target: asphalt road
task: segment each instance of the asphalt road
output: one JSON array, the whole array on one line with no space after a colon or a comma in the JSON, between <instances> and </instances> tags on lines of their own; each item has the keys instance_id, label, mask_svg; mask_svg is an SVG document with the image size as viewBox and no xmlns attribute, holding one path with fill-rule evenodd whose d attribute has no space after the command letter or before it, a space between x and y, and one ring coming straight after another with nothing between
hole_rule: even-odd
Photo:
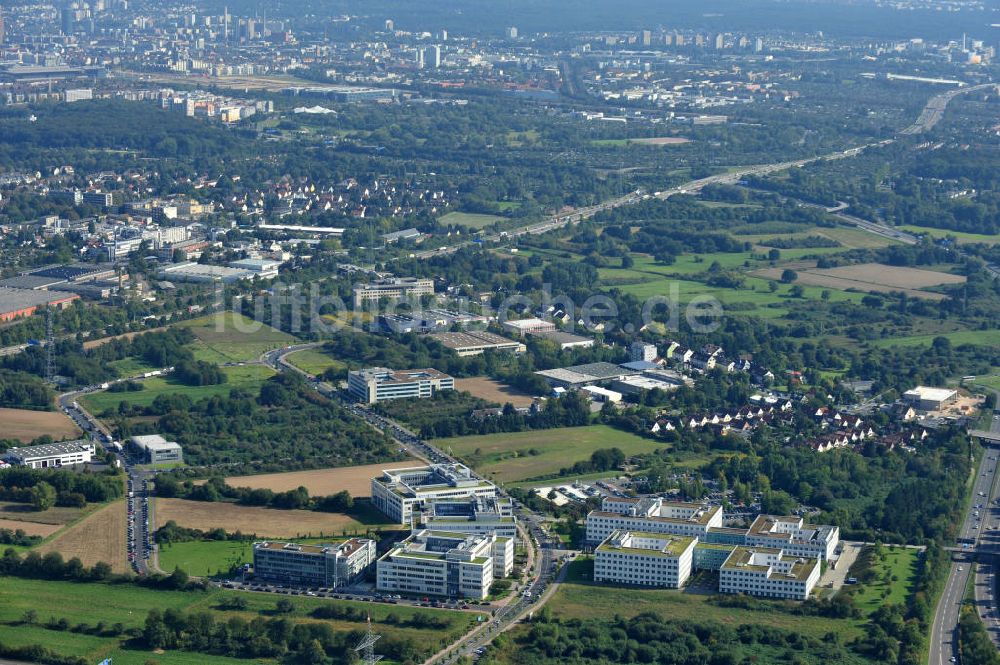
<instances>
[{"instance_id":1,"label":"asphalt road","mask_svg":"<svg viewBox=\"0 0 1000 665\"><path fill-rule=\"evenodd\" d=\"M996 593L997 575L997 563L996 558L983 557L975 570L974 596L977 609L981 619L995 645L1000 649L1000 607L997 602ZM1000 508L995 497L1000 496L1000 489L994 481L994 486L987 503L982 511L982 521L979 550L1000 554ZM990 428L992 432L1000 434L1000 412L995 412ZM995 458L993 466L1000 460L1000 455L995 447L990 447L986 456Z\"/></svg>"},{"instance_id":2,"label":"asphalt road","mask_svg":"<svg viewBox=\"0 0 1000 665\"><path fill-rule=\"evenodd\" d=\"M951 662L957 662L959 657L957 637L958 620L966 588L975 566L972 555L957 551L953 557L953 561L945 587L937 606L932 627L929 660L930 665L945 665ZM959 534L959 542L979 543L985 530L990 534L982 542L991 544L998 534L990 528L998 525L1000 514L995 510L997 466L1000 450L995 446L989 446L976 472L973 490L973 506L980 505L979 509L971 508L965 518ZM992 426L994 431L1000 431L1000 421L994 419ZM991 610L995 616L995 608Z\"/></svg>"}]
</instances>

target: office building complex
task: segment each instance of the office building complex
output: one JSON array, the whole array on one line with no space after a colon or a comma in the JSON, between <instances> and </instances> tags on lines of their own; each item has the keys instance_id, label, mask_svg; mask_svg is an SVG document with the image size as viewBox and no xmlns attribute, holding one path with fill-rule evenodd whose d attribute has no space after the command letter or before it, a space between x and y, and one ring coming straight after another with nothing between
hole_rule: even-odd
<instances>
[{"instance_id":1,"label":"office building complex","mask_svg":"<svg viewBox=\"0 0 1000 665\"><path fill-rule=\"evenodd\" d=\"M353 538L338 545L306 545L278 542L257 542L253 544L254 578L286 584L337 588L349 585L361 576L376 560L375 540Z\"/></svg>"},{"instance_id":2,"label":"office building complex","mask_svg":"<svg viewBox=\"0 0 1000 665\"><path fill-rule=\"evenodd\" d=\"M671 503L659 498L631 499L633 498L604 498L601 509L593 511L586 517L587 541L591 543L601 543L615 530L628 530L696 536L701 543L781 549L789 556L802 556L828 560L833 554L839 542L839 528L835 526L807 524L801 517L759 515L747 529L723 528L723 513L721 507L690 503Z\"/></svg>"},{"instance_id":3,"label":"office building complex","mask_svg":"<svg viewBox=\"0 0 1000 665\"><path fill-rule=\"evenodd\" d=\"M439 499L426 502L420 516L420 528L435 531L444 531L468 534L495 534L502 537L516 539L517 535L517 524L510 498L490 498L479 496L462 499Z\"/></svg>"},{"instance_id":4,"label":"office building complex","mask_svg":"<svg viewBox=\"0 0 1000 665\"><path fill-rule=\"evenodd\" d=\"M91 462L95 449L94 443L83 440L71 441L33 446L11 448L5 455L7 461L14 465L24 466L37 469L56 468Z\"/></svg>"},{"instance_id":5,"label":"office building complex","mask_svg":"<svg viewBox=\"0 0 1000 665\"><path fill-rule=\"evenodd\" d=\"M720 592L725 593L744 594L764 597L803 600L808 598L819 579L821 567L819 559L789 556L779 549L769 548L756 549L737 546L720 569Z\"/></svg>"},{"instance_id":6,"label":"office building complex","mask_svg":"<svg viewBox=\"0 0 1000 665\"><path fill-rule=\"evenodd\" d=\"M364 284L358 284L353 287L354 306L360 307L367 301L378 301L382 299L396 300L427 295L434 295L434 282L430 279L408 278L391 278Z\"/></svg>"},{"instance_id":7,"label":"office building complex","mask_svg":"<svg viewBox=\"0 0 1000 665\"><path fill-rule=\"evenodd\" d=\"M513 540L492 535L477 535L423 530L414 534L391 549L377 561L377 588L381 591L397 592L418 595L423 594L481 600L489 596L489 590L495 578L508 576L513 570Z\"/></svg>"},{"instance_id":8,"label":"office building complex","mask_svg":"<svg viewBox=\"0 0 1000 665\"><path fill-rule=\"evenodd\" d=\"M383 475L371 480L372 504L397 524L410 524L415 515L414 511L423 507L433 500L492 499L496 497L496 487L491 483L474 476L469 468L460 464L436 465L382 471Z\"/></svg>"},{"instance_id":9,"label":"office building complex","mask_svg":"<svg viewBox=\"0 0 1000 665\"><path fill-rule=\"evenodd\" d=\"M680 588L691 574L696 538L692 537L639 532L614 531L595 551L594 581L633 585L673 588Z\"/></svg>"},{"instance_id":10,"label":"office building complex","mask_svg":"<svg viewBox=\"0 0 1000 665\"><path fill-rule=\"evenodd\" d=\"M348 389L352 396L365 403L372 404L386 400L406 398L427 398L442 390L454 390L454 378L431 368L399 371L383 368L368 368L348 372Z\"/></svg>"}]
</instances>

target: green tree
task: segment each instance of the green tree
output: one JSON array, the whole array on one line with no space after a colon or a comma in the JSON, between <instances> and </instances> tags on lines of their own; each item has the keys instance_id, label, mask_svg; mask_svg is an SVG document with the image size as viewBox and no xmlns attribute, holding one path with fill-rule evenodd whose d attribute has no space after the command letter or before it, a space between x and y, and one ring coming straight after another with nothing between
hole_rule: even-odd
<instances>
[{"instance_id":1,"label":"green tree","mask_svg":"<svg viewBox=\"0 0 1000 665\"><path fill-rule=\"evenodd\" d=\"M57 493L54 487L47 482L41 481L34 486L31 491L31 503L35 511L45 511L55 505Z\"/></svg>"}]
</instances>

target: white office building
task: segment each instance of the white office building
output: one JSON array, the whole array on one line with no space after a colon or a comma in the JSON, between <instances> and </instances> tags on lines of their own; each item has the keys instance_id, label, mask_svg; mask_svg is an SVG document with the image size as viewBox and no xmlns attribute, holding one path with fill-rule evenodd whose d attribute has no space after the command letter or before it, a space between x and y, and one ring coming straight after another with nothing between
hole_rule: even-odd
<instances>
[{"instance_id":1,"label":"white office building","mask_svg":"<svg viewBox=\"0 0 1000 665\"><path fill-rule=\"evenodd\" d=\"M64 442L25 447L16 447L6 451L6 460L12 465L23 466L37 469L56 468L91 462L95 449L94 443L84 440L76 440Z\"/></svg>"},{"instance_id":2,"label":"white office building","mask_svg":"<svg viewBox=\"0 0 1000 665\"><path fill-rule=\"evenodd\" d=\"M372 504L396 523L407 525L411 524L418 510L432 500L491 499L496 498L496 487L490 482L474 476L469 468L461 464L434 464L436 465L387 470L379 477L373 478L371 482Z\"/></svg>"},{"instance_id":3,"label":"white office building","mask_svg":"<svg viewBox=\"0 0 1000 665\"><path fill-rule=\"evenodd\" d=\"M615 531L595 549L594 581L621 584L667 588L681 588L691 574L694 548L697 542L696 537L639 532Z\"/></svg>"},{"instance_id":4,"label":"white office building","mask_svg":"<svg viewBox=\"0 0 1000 665\"><path fill-rule=\"evenodd\" d=\"M349 585L363 574L376 560L375 540L352 538L338 545L303 545L285 542L257 542L253 544L254 578L286 584L337 588Z\"/></svg>"},{"instance_id":5,"label":"white office building","mask_svg":"<svg viewBox=\"0 0 1000 665\"><path fill-rule=\"evenodd\" d=\"M361 307L366 301L397 300L428 295L434 295L434 283L433 279L408 278L390 278L364 284L359 284L353 287L354 306Z\"/></svg>"},{"instance_id":6,"label":"white office building","mask_svg":"<svg viewBox=\"0 0 1000 665\"><path fill-rule=\"evenodd\" d=\"M416 398L428 398L440 391L454 389L455 383L454 378L435 369L393 370L386 368L377 367L348 372L348 389L352 396L363 402L370 404L393 399Z\"/></svg>"},{"instance_id":7,"label":"white office building","mask_svg":"<svg viewBox=\"0 0 1000 665\"><path fill-rule=\"evenodd\" d=\"M513 540L491 535L472 535L422 530L396 545L377 561L377 590L415 595L430 595L481 600L487 597L494 578L510 575L513 568Z\"/></svg>"},{"instance_id":8,"label":"white office building","mask_svg":"<svg viewBox=\"0 0 1000 665\"><path fill-rule=\"evenodd\" d=\"M783 516L759 515L751 525L745 538L746 547L781 549L787 556L816 558L830 560L839 542L839 530L838 526L808 524L799 516Z\"/></svg>"},{"instance_id":9,"label":"white office building","mask_svg":"<svg viewBox=\"0 0 1000 665\"><path fill-rule=\"evenodd\" d=\"M743 594L771 598L806 600L809 596L820 578L821 566L819 559L813 558L789 556L779 549L764 548L737 547L720 568L720 593Z\"/></svg>"},{"instance_id":10,"label":"white office building","mask_svg":"<svg viewBox=\"0 0 1000 665\"><path fill-rule=\"evenodd\" d=\"M633 531L704 538L709 529L723 526L723 513L721 507L692 503L668 502L658 498L635 499L627 498L604 498L602 509L590 512L586 520L586 541L592 543L600 543L616 531Z\"/></svg>"},{"instance_id":11,"label":"white office building","mask_svg":"<svg viewBox=\"0 0 1000 665\"><path fill-rule=\"evenodd\" d=\"M428 501L423 508L419 520L421 529L469 534L492 534L511 539L517 539L517 523L514 514L512 501L508 498L489 498L476 496L464 499L440 499Z\"/></svg>"},{"instance_id":12,"label":"white office building","mask_svg":"<svg viewBox=\"0 0 1000 665\"><path fill-rule=\"evenodd\" d=\"M168 441L160 435L138 435L130 438L131 447L142 455L145 463L150 464L179 463L183 461L182 447L178 443Z\"/></svg>"}]
</instances>

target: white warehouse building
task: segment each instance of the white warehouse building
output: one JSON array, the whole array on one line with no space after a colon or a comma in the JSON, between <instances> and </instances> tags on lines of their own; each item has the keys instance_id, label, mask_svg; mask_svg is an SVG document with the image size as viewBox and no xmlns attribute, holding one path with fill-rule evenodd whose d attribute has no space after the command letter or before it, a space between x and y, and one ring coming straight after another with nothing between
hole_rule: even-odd
<instances>
[{"instance_id":1,"label":"white warehouse building","mask_svg":"<svg viewBox=\"0 0 1000 665\"><path fill-rule=\"evenodd\" d=\"M84 440L76 440L64 442L24 447L15 447L7 451L6 458L12 465L24 466L37 469L56 468L91 462L96 448L92 442Z\"/></svg>"}]
</instances>

